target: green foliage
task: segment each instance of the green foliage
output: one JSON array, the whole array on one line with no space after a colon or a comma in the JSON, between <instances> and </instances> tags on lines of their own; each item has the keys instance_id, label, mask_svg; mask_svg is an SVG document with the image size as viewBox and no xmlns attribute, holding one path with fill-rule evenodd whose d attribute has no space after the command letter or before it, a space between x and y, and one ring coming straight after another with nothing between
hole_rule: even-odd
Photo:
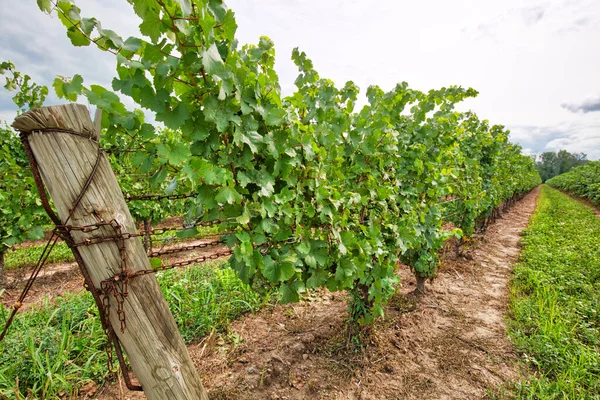
<instances>
[{"instance_id":1,"label":"green foliage","mask_svg":"<svg viewBox=\"0 0 600 400\"><path fill-rule=\"evenodd\" d=\"M16 95L13 97L13 101L18 107L20 112L41 107L43 104L48 93L48 88L45 86L40 86L31 80L30 76L26 74L23 74L15 69L15 65L9 61L0 62L0 74L5 75L5 83L4 88L9 91L17 91ZM42 6L38 1L38 5Z\"/></svg>"},{"instance_id":2,"label":"green foliage","mask_svg":"<svg viewBox=\"0 0 600 400\"><path fill-rule=\"evenodd\" d=\"M474 232L493 211L507 201L538 186L541 182L532 159L521 154L521 147L508 142L509 131L498 125L489 126L488 121L480 121L476 115L468 113L457 131L458 143L453 161L453 173L455 177L451 184L452 194L444 204L444 220L452 223L461 230L464 237L471 237Z\"/></svg>"},{"instance_id":3,"label":"green foliage","mask_svg":"<svg viewBox=\"0 0 600 400\"><path fill-rule=\"evenodd\" d=\"M544 152L537 158L536 167L541 177L543 182L545 182L555 176L563 174L575 167L586 163L587 156L583 153L570 153L565 150L561 150L557 153L553 152Z\"/></svg>"},{"instance_id":4,"label":"green foliage","mask_svg":"<svg viewBox=\"0 0 600 400\"><path fill-rule=\"evenodd\" d=\"M578 196L586 198L596 205L600 204L600 161L588 161L588 162L571 170L568 172L557 176L547 181L550 186L572 193Z\"/></svg>"},{"instance_id":5,"label":"green foliage","mask_svg":"<svg viewBox=\"0 0 600 400\"><path fill-rule=\"evenodd\" d=\"M40 306L18 314L5 340L0 343L0 398L15 399L15 389L19 390L20 398L57 398L76 394L78 388L91 381L99 383L108 378L104 348L106 340L91 294L86 293L66 294L52 302L45 302ZM219 268L223 263L216 262L190 267L183 271L173 270L157 274L164 296L168 301L182 335L188 342L211 332L225 333L232 320L245 313L256 311L270 301L270 296L259 296L239 280L231 270ZM0 312L0 325L8 316L8 309L1 307ZM16 389L16 377L20 385Z\"/></svg>"},{"instance_id":6,"label":"green foliage","mask_svg":"<svg viewBox=\"0 0 600 400\"><path fill-rule=\"evenodd\" d=\"M0 127L0 252L4 252L10 247L25 240L33 240L40 239L43 235L43 225L47 223L47 217L41 205L30 169L19 138L9 127Z\"/></svg>"},{"instance_id":7,"label":"green foliage","mask_svg":"<svg viewBox=\"0 0 600 400\"><path fill-rule=\"evenodd\" d=\"M470 230L476 217L485 213L518 190L527 190L536 179L519 153L520 148L508 145L503 127L469 133L483 136L482 151L462 156L459 138L464 120L470 116L454 111L455 104L477 94L473 89L450 87L423 93L401 83L388 93L375 86L367 90L368 105L355 111L359 90L351 81L338 89L331 80L321 78L305 54L295 49L291 57L299 69L295 94L283 99L274 66L274 44L263 36L256 45L237 46L235 15L220 1L130 0L140 20L140 37L121 38L113 31L104 30L95 18L82 18L80 9L71 2L59 1L56 11L74 45L92 45L116 55L118 77L112 83L113 90L131 98L139 107L151 111L177 138L176 143L162 137L145 144L152 134L139 113L127 111L115 93L95 85L85 86L80 76L55 82L58 96L73 100L82 94L92 104L104 110L102 126L106 131L106 144L128 136L136 150L134 162L154 172L149 182L155 186L183 185L198 194L188 205L187 219L230 219L221 228L233 233L226 238L235 251L230 263L242 280L257 288L278 287L283 301L296 301L307 288L321 287L352 292L353 310L366 310L355 318L367 322L382 312L382 306L395 289L397 261L404 260L420 277L434 276L439 250L449 235L442 230L444 208L439 203L451 194L458 171L467 172L470 159L482 165L472 185L461 187L470 215L463 225ZM490 188L510 182L497 194ZM477 194L478 185L483 187L484 195ZM518 181L526 174L530 182ZM456 159L469 160L458 165Z\"/></svg>"},{"instance_id":8,"label":"green foliage","mask_svg":"<svg viewBox=\"0 0 600 400\"><path fill-rule=\"evenodd\" d=\"M4 284L4 253L13 245L28 240L40 239L43 235L43 224L47 222L47 218L39 200L34 180L29 168L28 161L17 134L0 121L0 166L0 289ZM18 92L12 99L19 108L19 112L39 107L43 104L48 91L46 87L35 84L28 75L24 75L15 70L15 66L10 61L0 63L0 74L6 75L6 83L4 87L8 90Z\"/></svg>"},{"instance_id":9,"label":"green foliage","mask_svg":"<svg viewBox=\"0 0 600 400\"><path fill-rule=\"evenodd\" d=\"M539 373L517 387L517 398L562 399L600 398L600 355L597 351L600 347L600 256L597 239L600 235L600 222L591 209L544 185L536 212L524 234L521 261L516 267L512 289L511 308L513 316L509 330L516 346L524 353L524 357Z\"/></svg>"},{"instance_id":10,"label":"green foliage","mask_svg":"<svg viewBox=\"0 0 600 400\"><path fill-rule=\"evenodd\" d=\"M151 125L142 123L143 137L139 137L134 141L128 136L120 132L115 132L111 135L101 135L101 143L110 153L111 164L121 188L128 196L133 196L151 194L168 195L193 192L187 182L179 176L182 162L189 157L189 149L182 145L180 132L169 129L156 129ZM162 200L135 200L127 203L133 218L139 222L146 220L157 223L169 216L178 215L185 215L192 202L184 200L172 200L164 199ZM195 216L187 216L187 222L195 221Z\"/></svg>"}]
</instances>

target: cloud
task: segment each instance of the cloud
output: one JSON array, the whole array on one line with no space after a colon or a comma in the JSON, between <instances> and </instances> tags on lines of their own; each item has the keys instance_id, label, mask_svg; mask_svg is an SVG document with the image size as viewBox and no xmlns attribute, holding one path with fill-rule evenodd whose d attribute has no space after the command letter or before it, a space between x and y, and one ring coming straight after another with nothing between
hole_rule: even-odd
<instances>
[{"instance_id":1,"label":"cloud","mask_svg":"<svg viewBox=\"0 0 600 400\"><path fill-rule=\"evenodd\" d=\"M592 160L600 159L600 118L595 120L574 122L565 122L551 126L510 126L511 131L510 140L517 143L527 150L527 154L538 154L548 151L556 151L564 149L570 152L579 152L587 154L588 158Z\"/></svg>"},{"instance_id":2,"label":"cloud","mask_svg":"<svg viewBox=\"0 0 600 400\"><path fill-rule=\"evenodd\" d=\"M471 34L477 39L505 40L508 35L517 35L515 36L525 38L524 31L542 24L546 30L551 30L560 35L567 33L575 33L593 29L598 24L597 12L598 4L593 4L594 0L559 0L529 1L530 5L522 5L528 2L521 0L514 2L507 0L507 7L490 18L481 20L473 20L472 25L462 28L462 33Z\"/></svg>"},{"instance_id":3,"label":"cloud","mask_svg":"<svg viewBox=\"0 0 600 400\"><path fill-rule=\"evenodd\" d=\"M545 14L546 10L543 6L539 5L538 6L530 7L523 8L517 11L520 13L524 23L528 26L533 25L541 21Z\"/></svg>"},{"instance_id":4,"label":"cloud","mask_svg":"<svg viewBox=\"0 0 600 400\"><path fill-rule=\"evenodd\" d=\"M535 152L531 150L533 149L527 148L523 148L521 151L522 154L525 155L530 156L535 155Z\"/></svg>"},{"instance_id":5,"label":"cloud","mask_svg":"<svg viewBox=\"0 0 600 400\"><path fill-rule=\"evenodd\" d=\"M590 27L594 21L588 17L579 17L567 23L561 28L557 31L560 33L577 32L586 29Z\"/></svg>"},{"instance_id":6,"label":"cloud","mask_svg":"<svg viewBox=\"0 0 600 400\"><path fill-rule=\"evenodd\" d=\"M565 103L561 104L561 107L568 110L572 112L578 112L587 113L596 112L600 112L600 95L599 97L585 100L581 103L577 104L569 103Z\"/></svg>"},{"instance_id":7,"label":"cloud","mask_svg":"<svg viewBox=\"0 0 600 400\"><path fill-rule=\"evenodd\" d=\"M475 37L479 39L484 38L497 39L498 35L503 36L502 31L509 27L512 29L522 28L523 26L530 27L536 24L542 20L546 14L548 6L538 5L526 7L516 7L508 9L490 19L482 21L474 27L466 27L462 29L462 33L473 33ZM522 24L519 24L519 18Z\"/></svg>"}]
</instances>

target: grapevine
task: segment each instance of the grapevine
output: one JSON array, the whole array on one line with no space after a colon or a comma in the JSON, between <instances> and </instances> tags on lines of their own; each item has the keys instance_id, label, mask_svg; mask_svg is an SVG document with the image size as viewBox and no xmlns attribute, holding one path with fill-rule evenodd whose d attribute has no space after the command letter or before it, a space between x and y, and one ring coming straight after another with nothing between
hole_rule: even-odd
<instances>
[{"instance_id":1,"label":"grapevine","mask_svg":"<svg viewBox=\"0 0 600 400\"><path fill-rule=\"evenodd\" d=\"M85 86L82 75L55 80L54 88L58 96L73 102L84 95L89 103L103 110L102 126L105 146L130 149L125 157L144 172L152 172L150 186L168 191L180 187L197 195L187 202L188 219L223 219L223 230L230 232L224 239L234 251L229 263L243 281L255 287L278 286L283 302L297 301L305 290L319 287L350 292L350 318L365 324L383 313L383 307L398 283L397 266L401 261L409 265L419 280L418 290L422 292L424 280L435 276L440 250L451 235L470 235L502 204L540 184L531 159L520 154L520 148L509 143L506 128L481 121L474 114L455 111L455 104L478 94L475 90L452 86L426 92L411 89L404 81L387 93L375 85L367 89L368 104L357 110L358 88L352 81L341 87L318 75L307 55L296 49L291 56L299 70L295 93L283 98L274 65L274 44L263 36L256 45L237 46L235 14L220 1L182 0L129 0L141 22L140 37L121 38L115 31L104 29L97 19L81 16L81 10L70 1L39 1L41 10L57 14L74 46L94 46L115 55L117 76L109 89L96 85ZM165 132L145 122L143 113L127 110L116 93L128 97L166 127ZM441 227L446 220L454 222L457 229L448 232Z\"/></svg>"},{"instance_id":2,"label":"grapevine","mask_svg":"<svg viewBox=\"0 0 600 400\"><path fill-rule=\"evenodd\" d=\"M551 186L569 192L578 196L586 198L596 205L600 204L600 162L596 161L589 161L584 164L575 168L568 172L551 178L546 182Z\"/></svg>"}]
</instances>

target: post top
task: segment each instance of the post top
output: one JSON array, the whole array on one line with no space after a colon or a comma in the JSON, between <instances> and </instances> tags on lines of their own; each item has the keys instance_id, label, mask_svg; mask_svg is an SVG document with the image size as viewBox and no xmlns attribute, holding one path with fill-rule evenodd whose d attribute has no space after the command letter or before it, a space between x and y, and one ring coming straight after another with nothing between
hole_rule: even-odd
<instances>
[{"instance_id":1,"label":"post top","mask_svg":"<svg viewBox=\"0 0 600 400\"><path fill-rule=\"evenodd\" d=\"M66 131L76 133L81 136L97 140L100 132L96 131L88 110L86 106L79 104L65 104L61 105L51 106L31 110L15 118L12 126L19 131L23 133L28 133L38 131L51 131L55 129L58 131Z\"/></svg>"}]
</instances>

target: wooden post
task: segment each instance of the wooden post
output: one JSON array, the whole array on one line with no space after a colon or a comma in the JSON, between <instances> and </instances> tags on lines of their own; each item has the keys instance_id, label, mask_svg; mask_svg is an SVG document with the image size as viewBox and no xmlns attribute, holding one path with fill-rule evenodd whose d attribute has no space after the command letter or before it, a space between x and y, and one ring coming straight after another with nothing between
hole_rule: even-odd
<instances>
[{"instance_id":1,"label":"wooden post","mask_svg":"<svg viewBox=\"0 0 600 400\"><path fill-rule=\"evenodd\" d=\"M68 225L79 226L95 224L102 220L107 222L117 220L125 233L136 233L136 228L109 162L104 154L98 152L98 129L94 127L87 108L83 105L69 104L42 108L28 112L15 119L13 126L26 135L46 187L63 224L72 212ZM195 399L208 400L206 393L154 274L131 278L128 285L128 294L123 303L126 326L122 333L115 298L110 296L110 321L149 400ZM99 290L102 281L112 278L121 272L121 252L114 240L77 248L83 260L95 287ZM130 272L152 269L139 237L124 240L126 252L126 265ZM115 236L115 232L107 226L90 232L72 231L71 235L77 244L92 238ZM100 153L101 158L91 184L75 209L71 210L93 169Z\"/></svg>"}]
</instances>

